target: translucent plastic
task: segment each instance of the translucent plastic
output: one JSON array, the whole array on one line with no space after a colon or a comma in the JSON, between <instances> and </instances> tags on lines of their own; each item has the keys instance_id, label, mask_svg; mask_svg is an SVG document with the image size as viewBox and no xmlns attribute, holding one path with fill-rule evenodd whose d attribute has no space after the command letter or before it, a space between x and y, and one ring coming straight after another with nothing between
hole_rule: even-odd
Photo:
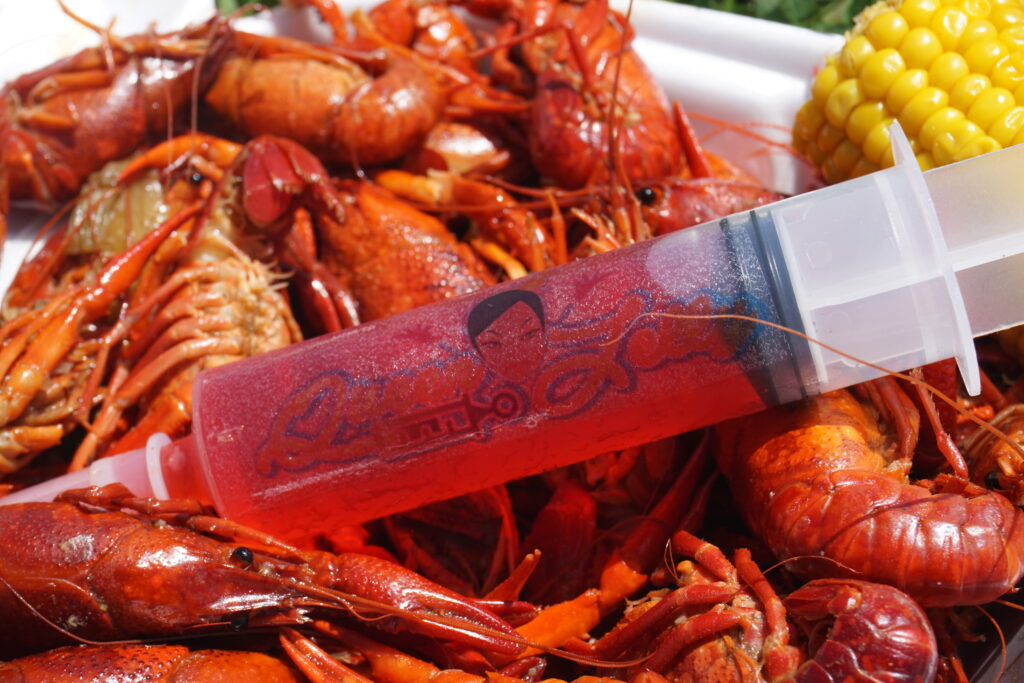
<instances>
[{"instance_id":1,"label":"translucent plastic","mask_svg":"<svg viewBox=\"0 0 1024 683\"><path fill-rule=\"evenodd\" d=\"M206 474L212 502L223 515L290 537L301 537L457 495L622 448L672 435L800 396L789 335L764 326L732 320L691 319L679 316L736 312L779 322L756 227L745 214L735 221L708 224L529 277L459 299L447 301L203 373L194 386L193 442L175 455L178 460L193 458Z\"/></svg>"},{"instance_id":2,"label":"translucent plastic","mask_svg":"<svg viewBox=\"0 0 1024 683\"><path fill-rule=\"evenodd\" d=\"M777 229L805 333L820 343L810 345L813 363L804 379L809 394L852 385L885 374L854 359L861 359L895 372L956 356L967 389L975 394L981 389L971 330L935 208L921 172L902 131L895 124L890 131L897 166L758 209ZM970 205L971 197L960 194L958 200ZM830 350L826 345L843 350L843 355Z\"/></svg>"},{"instance_id":3,"label":"translucent plastic","mask_svg":"<svg viewBox=\"0 0 1024 683\"><path fill-rule=\"evenodd\" d=\"M52 500L62 492L72 489L106 485L115 482L122 483L137 496L166 499L171 496L165 481L162 449L172 442L165 434L157 433L150 436L145 447L98 460L89 467L58 477L53 478L31 487L0 498L3 504ZM179 494L184 487L178 486ZM194 486L186 497L194 491Z\"/></svg>"},{"instance_id":4,"label":"translucent plastic","mask_svg":"<svg viewBox=\"0 0 1024 683\"><path fill-rule=\"evenodd\" d=\"M1020 184L1024 175L1024 146L1016 146L958 163L933 169L923 175L933 201L969 318L972 333L975 337L1018 324L1024 312L1024 193Z\"/></svg>"}]
</instances>

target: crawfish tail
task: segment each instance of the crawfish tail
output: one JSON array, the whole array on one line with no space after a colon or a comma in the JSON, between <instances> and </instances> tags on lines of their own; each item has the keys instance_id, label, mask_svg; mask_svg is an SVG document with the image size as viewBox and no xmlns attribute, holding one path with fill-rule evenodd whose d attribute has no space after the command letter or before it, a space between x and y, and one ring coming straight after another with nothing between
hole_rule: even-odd
<instances>
[{"instance_id":1,"label":"crawfish tail","mask_svg":"<svg viewBox=\"0 0 1024 683\"><path fill-rule=\"evenodd\" d=\"M749 525L782 559L822 556L829 560L803 559L791 565L795 570L866 579L896 586L926 606L980 604L992 600L1012 588L1024 572L1024 514L998 493L946 477L937 483L911 484L905 473L907 462L891 461L897 447L864 406L846 392L836 392L799 404L724 423L718 427L716 456Z\"/></svg>"}]
</instances>

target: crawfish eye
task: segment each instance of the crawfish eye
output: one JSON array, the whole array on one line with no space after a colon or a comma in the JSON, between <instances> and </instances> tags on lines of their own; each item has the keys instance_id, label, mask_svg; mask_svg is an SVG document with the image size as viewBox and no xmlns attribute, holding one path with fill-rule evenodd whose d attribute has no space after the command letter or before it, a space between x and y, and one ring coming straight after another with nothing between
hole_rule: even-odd
<instances>
[{"instance_id":1,"label":"crawfish eye","mask_svg":"<svg viewBox=\"0 0 1024 683\"><path fill-rule=\"evenodd\" d=\"M984 482L987 488L992 489L1000 489L1001 487L998 475L995 471L989 471L984 478Z\"/></svg>"},{"instance_id":2,"label":"crawfish eye","mask_svg":"<svg viewBox=\"0 0 1024 683\"><path fill-rule=\"evenodd\" d=\"M659 194L653 187L648 186L637 189L635 193L636 198L645 206L649 206L656 202Z\"/></svg>"},{"instance_id":3,"label":"crawfish eye","mask_svg":"<svg viewBox=\"0 0 1024 683\"><path fill-rule=\"evenodd\" d=\"M240 631L247 628L249 621L249 614L244 612L231 617L230 622L231 628L236 631Z\"/></svg>"},{"instance_id":4,"label":"crawfish eye","mask_svg":"<svg viewBox=\"0 0 1024 683\"><path fill-rule=\"evenodd\" d=\"M197 185L201 183L203 179L203 175L198 172L193 172L190 177L190 181L194 184L198 184Z\"/></svg>"},{"instance_id":5,"label":"crawfish eye","mask_svg":"<svg viewBox=\"0 0 1024 683\"><path fill-rule=\"evenodd\" d=\"M241 546L234 549L231 554L231 558L234 560L244 564L252 564L254 557L252 550L246 547Z\"/></svg>"}]
</instances>

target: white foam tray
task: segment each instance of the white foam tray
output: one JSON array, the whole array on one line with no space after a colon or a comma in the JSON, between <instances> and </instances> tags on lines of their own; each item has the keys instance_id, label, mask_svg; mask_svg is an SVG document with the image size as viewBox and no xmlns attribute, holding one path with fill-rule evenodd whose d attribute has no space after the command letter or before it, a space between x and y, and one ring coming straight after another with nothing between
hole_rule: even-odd
<instances>
[{"instance_id":1,"label":"white foam tray","mask_svg":"<svg viewBox=\"0 0 1024 683\"><path fill-rule=\"evenodd\" d=\"M827 55L841 47L841 37L658 0L636 0L630 17L637 31L636 48L672 98L681 101L688 111L733 123L757 122L757 131L785 143L794 114L807 97L813 73ZM64 15L55 1L0 0L0 45L6 46L0 57L0 80L5 81L83 48L99 43L95 34ZM182 0L173 3L141 2L134 0L68 0L76 13L102 27L115 18L114 29L121 34L141 32L154 25L160 30L169 30L209 18L213 0ZM807 169L788 154L753 143L743 135L715 134L707 140L708 148L742 165L773 188L790 193L803 188ZM0 263L0 294L5 290L30 244L31 236L44 217L37 212L17 208L11 213L11 232ZM246 30L323 34L309 10L279 10L275 15L244 19ZM342 4L345 10L374 4L374 0L359 0ZM695 121L701 134L714 133L714 125ZM629 6L627 0L613 0L613 5L624 12Z\"/></svg>"}]
</instances>

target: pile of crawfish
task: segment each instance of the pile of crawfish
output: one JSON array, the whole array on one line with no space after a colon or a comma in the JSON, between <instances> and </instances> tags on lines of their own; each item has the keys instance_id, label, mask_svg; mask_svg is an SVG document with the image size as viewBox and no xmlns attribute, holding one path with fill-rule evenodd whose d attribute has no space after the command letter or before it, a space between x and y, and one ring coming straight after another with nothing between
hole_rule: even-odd
<instances>
[{"instance_id":1,"label":"pile of crawfish","mask_svg":"<svg viewBox=\"0 0 1024 683\"><path fill-rule=\"evenodd\" d=\"M389 0L365 13L309 0L334 35L330 45L247 34L221 16L179 32L123 37L98 29L99 45L8 83L0 112L0 230L12 199L63 208L44 230L3 301L0 317L0 469L5 493L143 445L156 431L177 438L190 430L192 382L200 371L779 199L729 162L703 151L681 106L670 103L633 49L630 23L603 0ZM221 518L198 502L140 499L121 485L66 491L54 502L0 506L0 611L7 626L0 644L0 680L236 680L449 681L932 680L965 678L959 643L995 635L979 607L1013 591L1024 570L1023 457L1013 438L1023 427L1012 397L989 383L981 399L958 399L951 368L944 363L900 380L889 378L646 445L358 526L343 527L300 548ZM988 358L1009 377L1015 366L992 348ZM936 403L922 377L955 398Z\"/></svg>"}]
</instances>

